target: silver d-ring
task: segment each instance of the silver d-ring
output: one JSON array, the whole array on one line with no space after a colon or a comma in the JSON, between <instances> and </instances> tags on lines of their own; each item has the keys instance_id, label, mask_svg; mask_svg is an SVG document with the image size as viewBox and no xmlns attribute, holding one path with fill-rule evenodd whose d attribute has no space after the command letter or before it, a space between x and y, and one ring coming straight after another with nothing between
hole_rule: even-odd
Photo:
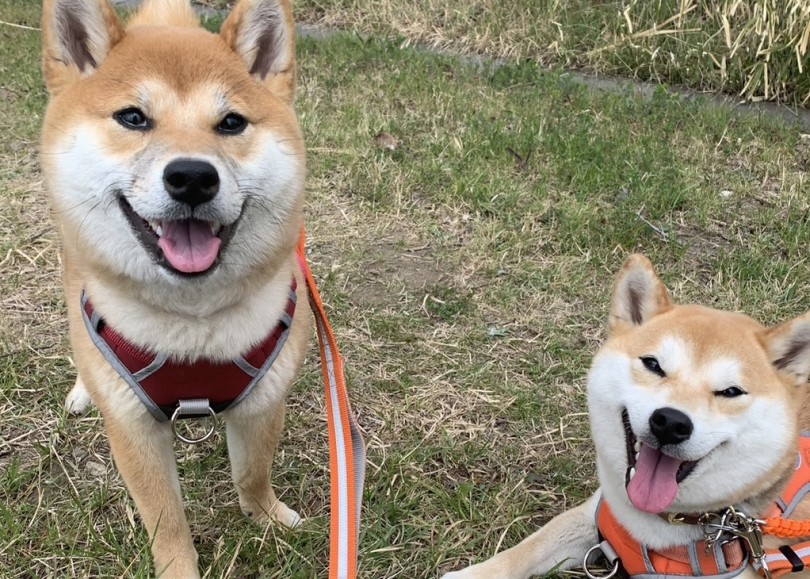
<instances>
[{"instance_id":1,"label":"silver d-ring","mask_svg":"<svg viewBox=\"0 0 810 579\"><path fill-rule=\"evenodd\" d=\"M173 413L171 417L171 423L172 431L176 438L182 442L191 445L195 445L203 442L209 439L215 431L217 427L217 416L213 409L209 406L207 409L208 415L206 418L210 419L211 425L207 432L201 437L194 439L186 437L178 431L176 427L177 420L181 415L180 413L181 409L179 405Z\"/></svg>"},{"instance_id":2,"label":"silver d-ring","mask_svg":"<svg viewBox=\"0 0 810 579\"><path fill-rule=\"evenodd\" d=\"M594 551L599 550L601 551L601 545L597 544L590 548L586 553L583 560L583 570L589 579L610 579L616 575L620 566L620 561L617 559L613 561L613 568L607 574L601 575L595 575L588 567L588 562L591 555Z\"/></svg>"}]
</instances>

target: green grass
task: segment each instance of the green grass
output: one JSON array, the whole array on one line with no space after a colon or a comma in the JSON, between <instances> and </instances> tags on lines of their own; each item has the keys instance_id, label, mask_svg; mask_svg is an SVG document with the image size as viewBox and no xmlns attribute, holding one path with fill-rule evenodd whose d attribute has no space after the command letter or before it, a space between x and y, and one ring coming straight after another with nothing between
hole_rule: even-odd
<instances>
[{"instance_id":1,"label":"green grass","mask_svg":"<svg viewBox=\"0 0 810 579\"><path fill-rule=\"evenodd\" d=\"M342 34L325 41L301 40L298 111L309 148L308 229L311 260L348 366L354 407L367 434L369 461L360 552L362 578L430 578L516 543L551 517L585 498L596 486L584 401L584 374L601 338L613 274L631 250L651 256L676 298L746 312L769 324L810 309L810 273L806 260L810 235L806 169L808 145L794 129L658 92L652 99L590 92L558 75L542 73L530 63L478 68L381 40ZM0 327L0 577L149 577L148 540L112 463L98 413L68 419L60 405L72 382L54 231L47 214L35 152L44 96L39 75L38 33L0 25L0 122L8 129L0 147L0 248L3 304ZM287 503L312 519L299 532L255 527L241 516L230 480L223 438L196 450L178 449L187 508L206 577L324 577L327 561L328 481L325 421L317 369L309 362L291 397L288 424L275 465L276 487ZM39 8L21 0L0 0L0 20L37 26ZM397 138L393 152L375 144L380 131Z\"/></svg>"}]
</instances>

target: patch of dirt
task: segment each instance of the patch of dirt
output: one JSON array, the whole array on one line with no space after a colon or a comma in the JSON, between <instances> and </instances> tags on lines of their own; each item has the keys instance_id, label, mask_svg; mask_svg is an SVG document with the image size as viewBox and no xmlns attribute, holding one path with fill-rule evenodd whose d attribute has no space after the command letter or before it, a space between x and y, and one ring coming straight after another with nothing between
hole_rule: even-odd
<instances>
[{"instance_id":1,"label":"patch of dirt","mask_svg":"<svg viewBox=\"0 0 810 579\"><path fill-rule=\"evenodd\" d=\"M713 277L716 260L716 256L724 252L730 252L735 245L730 238L718 232L710 232L698 227L685 224L677 229L677 238L687 249L685 258L694 264L689 268L700 282L706 282ZM720 229L720 224L715 224Z\"/></svg>"},{"instance_id":2,"label":"patch of dirt","mask_svg":"<svg viewBox=\"0 0 810 579\"><path fill-rule=\"evenodd\" d=\"M364 267L364 275L356 286L348 288L351 300L359 307L380 307L393 303L396 294L401 292L416 293L430 286L436 285L445 280L447 272L433 255L429 248L408 249L392 242L381 242L370 249L368 254L371 259Z\"/></svg>"}]
</instances>

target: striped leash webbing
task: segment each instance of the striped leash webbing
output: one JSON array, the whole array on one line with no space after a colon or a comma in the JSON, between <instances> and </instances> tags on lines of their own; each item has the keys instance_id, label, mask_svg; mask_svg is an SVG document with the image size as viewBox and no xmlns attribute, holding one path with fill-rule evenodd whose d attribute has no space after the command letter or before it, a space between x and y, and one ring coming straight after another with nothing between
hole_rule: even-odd
<instances>
[{"instance_id":1,"label":"striped leash webbing","mask_svg":"<svg viewBox=\"0 0 810 579\"><path fill-rule=\"evenodd\" d=\"M305 234L302 228L298 246L298 258L306 280L310 304L315 318L320 353L321 367L326 399L330 456L330 479L331 495L329 579L356 579L357 551L360 526L360 516L365 468L365 448L361 432L352 413L345 383L342 361L315 282L306 260L305 247Z\"/></svg>"}]
</instances>

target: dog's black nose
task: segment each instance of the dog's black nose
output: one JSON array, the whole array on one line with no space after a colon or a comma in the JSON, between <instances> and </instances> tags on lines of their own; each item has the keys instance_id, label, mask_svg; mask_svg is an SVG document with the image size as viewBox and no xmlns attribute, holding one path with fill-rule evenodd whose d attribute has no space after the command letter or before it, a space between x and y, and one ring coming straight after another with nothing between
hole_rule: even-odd
<instances>
[{"instance_id":1,"label":"dog's black nose","mask_svg":"<svg viewBox=\"0 0 810 579\"><path fill-rule=\"evenodd\" d=\"M218 172L214 166L205 161L186 159L178 159L171 162L165 167L163 177L165 189L173 199L191 206L192 208L212 200L218 192L220 182Z\"/></svg>"},{"instance_id":2,"label":"dog's black nose","mask_svg":"<svg viewBox=\"0 0 810 579\"><path fill-rule=\"evenodd\" d=\"M693 424L691 420L685 413L670 407L664 407L654 411L649 420L650 430L662 446L681 443L689 439L693 431Z\"/></svg>"}]
</instances>

